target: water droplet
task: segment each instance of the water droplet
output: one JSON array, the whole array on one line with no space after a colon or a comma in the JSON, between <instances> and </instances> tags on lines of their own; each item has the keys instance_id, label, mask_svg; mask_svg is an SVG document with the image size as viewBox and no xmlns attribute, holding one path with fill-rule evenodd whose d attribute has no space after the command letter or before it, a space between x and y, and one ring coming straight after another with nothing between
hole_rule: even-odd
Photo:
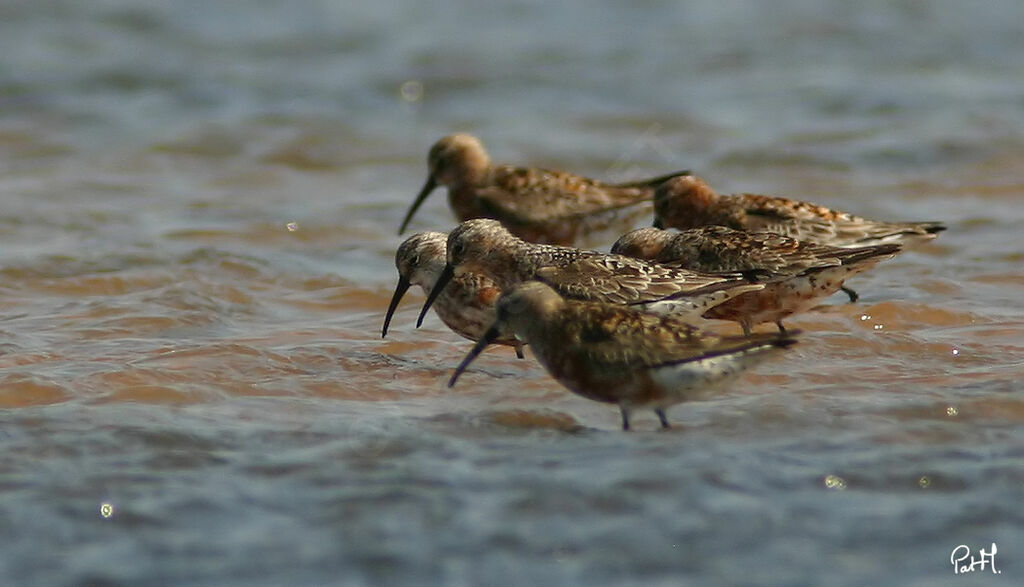
<instances>
[{"instance_id":1,"label":"water droplet","mask_svg":"<svg viewBox=\"0 0 1024 587\"><path fill-rule=\"evenodd\" d=\"M871 315L866 314L862 314L860 317L861 322L862 321L866 321L870 319L871 319Z\"/></svg>"},{"instance_id":2,"label":"water droplet","mask_svg":"<svg viewBox=\"0 0 1024 587\"><path fill-rule=\"evenodd\" d=\"M884 327L884 325L882 324L875 324L873 327L874 330L882 330Z\"/></svg>"},{"instance_id":3,"label":"water droplet","mask_svg":"<svg viewBox=\"0 0 1024 587\"><path fill-rule=\"evenodd\" d=\"M416 102L422 99L424 92L424 87L421 81L415 80L410 80L401 84L400 89L400 94L402 99L407 102Z\"/></svg>"},{"instance_id":4,"label":"water droplet","mask_svg":"<svg viewBox=\"0 0 1024 587\"><path fill-rule=\"evenodd\" d=\"M960 352L960 351L958 348L954 347L951 351L951 353L954 357L959 356Z\"/></svg>"},{"instance_id":5,"label":"water droplet","mask_svg":"<svg viewBox=\"0 0 1024 587\"><path fill-rule=\"evenodd\" d=\"M297 231L299 227L297 222L287 222L286 227L289 232L293 232Z\"/></svg>"},{"instance_id":6,"label":"water droplet","mask_svg":"<svg viewBox=\"0 0 1024 587\"><path fill-rule=\"evenodd\" d=\"M103 518L107 519L111 518L114 514L114 508L112 504L107 502L103 502L100 507L100 513Z\"/></svg>"},{"instance_id":7,"label":"water droplet","mask_svg":"<svg viewBox=\"0 0 1024 587\"><path fill-rule=\"evenodd\" d=\"M950 417L954 417L958 415L958 409L954 406L948 406L946 409L946 414Z\"/></svg>"},{"instance_id":8,"label":"water droplet","mask_svg":"<svg viewBox=\"0 0 1024 587\"><path fill-rule=\"evenodd\" d=\"M842 490L846 488L847 484L846 480L839 476L835 475L827 475L824 480L825 488L836 490Z\"/></svg>"},{"instance_id":9,"label":"water droplet","mask_svg":"<svg viewBox=\"0 0 1024 587\"><path fill-rule=\"evenodd\" d=\"M931 484L931 479L927 476L921 476L918 480L918 484L920 488L924 489L928 488Z\"/></svg>"}]
</instances>

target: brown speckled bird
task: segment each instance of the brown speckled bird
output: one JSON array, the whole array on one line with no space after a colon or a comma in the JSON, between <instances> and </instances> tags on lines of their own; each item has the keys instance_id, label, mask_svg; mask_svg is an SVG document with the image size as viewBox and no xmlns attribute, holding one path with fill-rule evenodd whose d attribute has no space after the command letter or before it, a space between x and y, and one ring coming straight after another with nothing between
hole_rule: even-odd
<instances>
[{"instance_id":1,"label":"brown speckled bird","mask_svg":"<svg viewBox=\"0 0 1024 587\"><path fill-rule=\"evenodd\" d=\"M762 289L764 284L753 284L740 274L705 275L684 269L668 267L619 255L611 255L569 247L529 243L513 235L494 219L474 219L462 223L449 234L447 245L447 264L421 311L421 319L450 279L466 272L480 273L492 279L504 292L529 279L541 279L568 297L616 303L658 313L670 313L700 321L700 315L709 308L744 292Z\"/></svg>"},{"instance_id":2,"label":"brown speckled bird","mask_svg":"<svg viewBox=\"0 0 1024 587\"><path fill-rule=\"evenodd\" d=\"M749 337L720 337L703 333L670 316L660 316L607 303L566 300L544 283L530 281L503 295L497 304L497 320L456 369L449 383L450 387L493 338L513 333L530 345L534 354L550 375L574 393L592 400L616 404L620 407L623 430L630 429L630 412L636 408L653 408L664 428L670 427L664 410L678 403L710 396L750 366L795 343L794 333L755 334Z\"/></svg>"},{"instance_id":3,"label":"brown speckled bird","mask_svg":"<svg viewBox=\"0 0 1024 587\"><path fill-rule=\"evenodd\" d=\"M449 283L443 294L438 297L432 308L445 325L464 338L475 341L479 340L495 318L495 303L502 291L495 283L480 273L464 272ZM445 267L447 234L439 232L423 232L412 235L401 244L397 250L395 260L399 275L399 281L386 314L381 336L386 337L391 319L400 301L411 285L419 285L427 296ZM514 347L518 356L522 359L522 343L510 336L496 338L495 343Z\"/></svg>"},{"instance_id":4,"label":"brown speckled bird","mask_svg":"<svg viewBox=\"0 0 1024 587\"><path fill-rule=\"evenodd\" d=\"M814 243L840 247L858 247L889 243L898 243L908 246L933 239L947 227L937 222L883 222L870 220L815 204L781 197L753 194L718 195L700 176L682 176L667 180L657 187L655 195L655 227L685 229L716 225L753 232L771 232Z\"/></svg>"},{"instance_id":5,"label":"brown speckled bird","mask_svg":"<svg viewBox=\"0 0 1024 587\"><path fill-rule=\"evenodd\" d=\"M454 134L443 138L433 145L428 156L428 179L409 209L400 227L399 234L403 233L412 217L426 198L438 185L447 186L449 203L459 221L477 218L492 218L501 221L513 234L530 242L567 245L578 245L594 242L605 236L605 242L636 226L637 222L651 214L654 188L664 180L690 172L683 171L659 177L624 183L611 184L565 172L529 167L494 165L479 139L469 134Z\"/></svg>"},{"instance_id":6,"label":"brown speckled bird","mask_svg":"<svg viewBox=\"0 0 1024 587\"><path fill-rule=\"evenodd\" d=\"M740 231L720 226L713 226L686 230L681 232L651 228L638 229L622 236L612 247L611 252L706 273L739 272L756 282L765 283L764 289L745 293L712 308L704 313L704 317L737 321L748 335L754 325L772 321L784 332L782 319L813 307L818 301L842 289L844 280L871 268L881 261L892 257L900 251L902 245L893 243L854 248L842 248L805 242L773 233Z\"/></svg>"}]
</instances>

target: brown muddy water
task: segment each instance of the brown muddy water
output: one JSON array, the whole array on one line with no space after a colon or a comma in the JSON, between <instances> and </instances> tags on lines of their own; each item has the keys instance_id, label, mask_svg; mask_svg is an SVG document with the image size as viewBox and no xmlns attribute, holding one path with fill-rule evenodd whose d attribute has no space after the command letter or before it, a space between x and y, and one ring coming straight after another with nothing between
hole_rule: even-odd
<instances>
[{"instance_id":1,"label":"brown muddy water","mask_svg":"<svg viewBox=\"0 0 1024 587\"><path fill-rule=\"evenodd\" d=\"M1006 0L967 10L956 2L600 3L478 5L472 2L351 6L348 2L111 2L6 2L0 8L0 545L0 585L645 584L1017 584L1024 573L1024 236L1024 7ZM758 191L808 199L874 218L945 221L950 227L934 244L904 254L849 283L863 295L856 305L841 296L790 323L804 331L800 346L748 374L723 396L670 409L675 429L660 432L652 414L637 414L634 432L622 433L616 409L567 394L535 364L501 348L486 352L453 390L444 383L470 346L431 315L419 331L412 325L423 296L410 293L383 341L379 330L396 278L397 225L424 178L430 143L456 129L479 134L497 160L559 167L616 180L692 167L722 191ZM995 567L957 576L949 556L962 543L976 555L996 543ZM438 192L414 220L412 230L449 230L454 222Z\"/></svg>"}]
</instances>

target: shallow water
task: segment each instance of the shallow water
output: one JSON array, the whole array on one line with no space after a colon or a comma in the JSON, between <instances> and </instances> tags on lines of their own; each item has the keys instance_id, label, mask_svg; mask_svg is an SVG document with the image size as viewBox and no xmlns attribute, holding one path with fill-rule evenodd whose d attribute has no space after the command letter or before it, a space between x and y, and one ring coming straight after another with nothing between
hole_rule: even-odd
<instances>
[{"instance_id":1,"label":"shallow water","mask_svg":"<svg viewBox=\"0 0 1024 587\"><path fill-rule=\"evenodd\" d=\"M0 584L641 584L1013 584L1024 572L1024 397L1021 393L1024 187L1024 7L1008 0L966 10L957 2L647 3L479 6L471 2L351 7L347 2L153 3L6 2L0 12ZM422 296L409 295L383 341L379 329L393 287L397 224L425 177L426 150L453 129L478 133L499 161L535 163L619 180L691 167L724 192L752 190L809 199L871 217L945 221L950 227L934 244L904 254L850 283L863 297L853 305L840 296L790 324L804 330L802 345L751 372L723 397L675 407L672 431L660 432L652 414L637 414L635 432L621 433L616 409L569 395L532 360L518 361L507 348L488 351L451 391L443 384L470 346L431 316L419 331L412 327ZM995 542L1000 573L955 577L949 555L959 543L982 549ZM412 230L449 229L453 221L439 192L417 214Z\"/></svg>"}]
</instances>

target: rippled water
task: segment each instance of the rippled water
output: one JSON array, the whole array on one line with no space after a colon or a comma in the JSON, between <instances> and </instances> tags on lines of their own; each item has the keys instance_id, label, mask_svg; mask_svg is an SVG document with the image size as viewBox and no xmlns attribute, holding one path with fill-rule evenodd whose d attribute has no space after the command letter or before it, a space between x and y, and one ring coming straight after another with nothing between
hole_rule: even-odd
<instances>
[{"instance_id":1,"label":"rippled water","mask_svg":"<svg viewBox=\"0 0 1024 587\"><path fill-rule=\"evenodd\" d=\"M1018 230L1024 218L1024 7L1006 0L966 8L958 2L608 3L428 3L412 6L321 1L248 3L24 0L0 4L0 572L0 584L686 584L1016 584L1024 571L1024 400L1020 378L1024 356L1024 250ZM422 297L410 294L385 341L378 334L396 276L393 259L400 217L424 179L428 145L453 129L478 133L500 161L537 163L619 180L691 167L724 192L752 190L809 199L872 217L945 221L951 228L933 245L904 254L850 283L863 297L855 306L839 297L791 323L806 332L792 352L753 371L722 398L674 407L675 430L660 432L652 415L638 414L634 433L621 433L616 409L564 393L533 360L520 361L506 348L486 353L453 391L443 385L469 346L432 316L420 331L412 325ZM955 577L949 555L959 543L982 549L995 542L1000 573ZM454 219L436 194L414 220L413 230L449 229Z\"/></svg>"}]
</instances>

